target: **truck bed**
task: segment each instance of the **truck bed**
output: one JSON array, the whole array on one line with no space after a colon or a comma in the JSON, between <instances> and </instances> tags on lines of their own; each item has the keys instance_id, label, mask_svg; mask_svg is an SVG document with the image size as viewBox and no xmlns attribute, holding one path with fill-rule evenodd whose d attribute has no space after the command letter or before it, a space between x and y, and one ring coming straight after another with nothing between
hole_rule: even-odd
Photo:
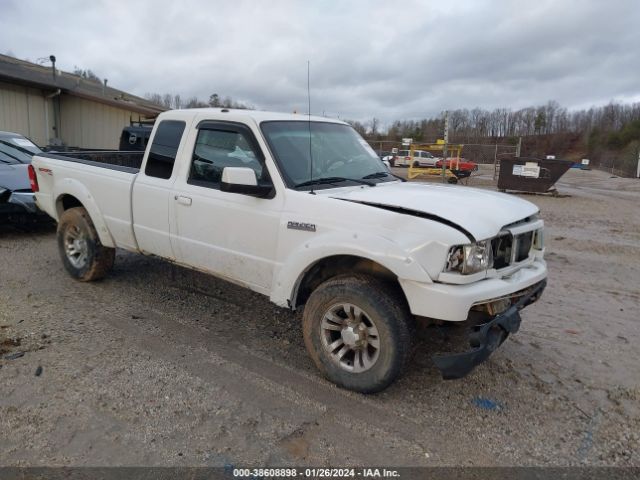
<instances>
[{"instance_id":1,"label":"truck bed","mask_svg":"<svg viewBox=\"0 0 640 480\"><path fill-rule=\"evenodd\" d=\"M122 152L124 151L84 151L79 151L60 152L50 153L40 153L39 156L57 160L61 160L81 163L97 167L127 172L128 173L138 173L142 163L144 152L138 151Z\"/></svg>"},{"instance_id":2,"label":"truck bed","mask_svg":"<svg viewBox=\"0 0 640 480\"><path fill-rule=\"evenodd\" d=\"M104 245L109 246L119 246L131 250L138 250L132 226L131 198L133 185L142 163L144 152L96 151L73 151L71 152L41 153L34 156L32 162L35 168L48 173L39 177L40 188L38 206L52 217L58 219L59 211L57 205L59 201L74 201L73 197L86 208L96 224L96 228ZM65 199L61 200L58 190L64 184Z\"/></svg>"}]
</instances>

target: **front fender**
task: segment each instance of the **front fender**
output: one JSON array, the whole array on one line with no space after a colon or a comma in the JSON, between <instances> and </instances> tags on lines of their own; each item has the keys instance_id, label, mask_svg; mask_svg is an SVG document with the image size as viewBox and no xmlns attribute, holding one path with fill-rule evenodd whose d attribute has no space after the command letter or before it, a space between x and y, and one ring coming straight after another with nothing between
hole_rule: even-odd
<instances>
[{"instance_id":1,"label":"front fender","mask_svg":"<svg viewBox=\"0 0 640 480\"><path fill-rule=\"evenodd\" d=\"M102 244L107 247L115 248L115 243L107 226L102 213L90 192L82 183L74 179L66 178L54 186L54 194L57 217L59 219L63 212L61 200L64 195L70 195L76 198L88 212Z\"/></svg>"},{"instance_id":2,"label":"front fender","mask_svg":"<svg viewBox=\"0 0 640 480\"><path fill-rule=\"evenodd\" d=\"M356 234L344 232L333 232L317 236L300 244L294 249L284 254L285 261L277 268L274 277L274 288L270 297L271 301L281 306L288 306L295 296L297 289L305 274L314 264L323 259L334 256L345 255L360 257L377 263L394 273L398 278L425 283L432 283L432 279L419 263L398 245L387 239L379 236Z\"/></svg>"}]
</instances>

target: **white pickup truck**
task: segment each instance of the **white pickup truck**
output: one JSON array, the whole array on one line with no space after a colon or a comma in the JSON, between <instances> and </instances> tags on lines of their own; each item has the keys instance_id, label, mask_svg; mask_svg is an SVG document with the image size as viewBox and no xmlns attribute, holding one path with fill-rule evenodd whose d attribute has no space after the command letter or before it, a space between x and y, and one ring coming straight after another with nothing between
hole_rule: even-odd
<instances>
[{"instance_id":1,"label":"white pickup truck","mask_svg":"<svg viewBox=\"0 0 640 480\"><path fill-rule=\"evenodd\" d=\"M115 248L157 256L184 266L204 271L268 296L277 305L291 309L304 308L302 326L306 347L315 364L328 379L343 387L362 392L381 391L397 378L409 359L417 320L427 325L458 325L468 331L469 351L432 356L444 378L460 378L489 356L520 324L519 310L538 299L546 283L547 270L543 257L543 224L536 206L514 196L459 186L407 183L392 175L364 140L346 123L326 118L242 110L196 109L165 112L158 117L146 151L138 159L114 154L100 157L39 154L33 158L30 175L38 206L58 221L58 246L64 266L73 277L84 282L102 278L113 265Z\"/></svg>"}]
</instances>

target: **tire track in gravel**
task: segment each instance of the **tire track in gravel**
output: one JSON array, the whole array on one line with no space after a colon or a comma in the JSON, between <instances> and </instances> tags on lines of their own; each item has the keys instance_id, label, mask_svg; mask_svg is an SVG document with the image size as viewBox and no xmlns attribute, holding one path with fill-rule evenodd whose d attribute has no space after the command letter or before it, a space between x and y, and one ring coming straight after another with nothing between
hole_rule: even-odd
<instances>
[{"instance_id":1,"label":"tire track in gravel","mask_svg":"<svg viewBox=\"0 0 640 480\"><path fill-rule=\"evenodd\" d=\"M177 365L196 377L220 385L243 401L262 408L268 414L284 417L301 425L314 425L314 430L335 438L336 446L348 450L360 444L361 461L383 462L385 445L394 444L401 446L387 461L405 464L481 463L490 456L482 447L448 431L444 425L430 425L398 416L396 412L379 406L374 398L342 390L323 380L277 363L263 356L247 350L240 344L216 337L215 332L196 328L180 323L156 310L141 310L138 305L139 318L133 319L113 311L102 317L108 324L125 332L127 336L135 340L135 345ZM451 453L464 452L464 459L454 458ZM425 451L432 460L425 463ZM378 452L370 458L372 451ZM104 302L104 294L99 301Z\"/></svg>"},{"instance_id":2,"label":"tire track in gravel","mask_svg":"<svg viewBox=\"0 0 640 480\"><path fill-rule=\"evenodd\" d=\"M168 270L177 270L183 281L187 271L156 259L125 254L119 254L119 264L112 278L98 283L79 283L69 279L61 268L45 267L50 273L37 279L28 288L38 292L38 303L46 306L50 315L62 318L70 311L75 319L89 312L91 328L103 323L123 333L115 336L124 338L122 349L151 354L153 358L168 362L190 375L224 390L250 409L263 411L269 420L276 418L299 426L291 433L283 435L275 445L265 445L275 464L313 461L320 465L328 460L365 464L413 465L446 464L484 464L493 456L480 445L431 417L428 425L419 418L402 417L402 408L391 408L371 397L341 390L308 371L286 365L251 349L251 345L228 333L219 336L215 328L204 328L198 321L198 311L176 322L175 309L160 310L157 293L168 279ZM207 304L234 310L234 322L253 315L262 322L264 313L254 311L255 303L270 305L260 297L250 294L248 303L239 302L234 293L237 288L222 282L222 287L230 287L230 296L207 294ZM54 238L40 238L36 248L34 262L40 257L56 262ZM168 300L198 298L207 290L187 288L177 282ZM209 326L224 320L213 317ZM151 278L141 284L140 276Z\"/></svg>"}]
</instances>

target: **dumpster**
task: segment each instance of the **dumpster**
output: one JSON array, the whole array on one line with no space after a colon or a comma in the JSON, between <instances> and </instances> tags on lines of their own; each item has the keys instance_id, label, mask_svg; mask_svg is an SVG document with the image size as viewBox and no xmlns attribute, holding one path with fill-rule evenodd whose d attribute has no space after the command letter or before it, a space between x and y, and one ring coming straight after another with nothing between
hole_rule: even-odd
<instances>
[{"instance_id":1,"label":"dumpster","mask_svg":"<svg viewBox=\"0 0 640 480\"><path fill-rule=\"evenodd\" d=\"M554 184L558 181L560 177L570 169L572 165L572 161L553 159L542 159L526 157L517 157L513 158L506 158L501 160L498 181L498 190L509 190L536 193L545 193L549 191Z\"/></svg>"}]
</instances>

